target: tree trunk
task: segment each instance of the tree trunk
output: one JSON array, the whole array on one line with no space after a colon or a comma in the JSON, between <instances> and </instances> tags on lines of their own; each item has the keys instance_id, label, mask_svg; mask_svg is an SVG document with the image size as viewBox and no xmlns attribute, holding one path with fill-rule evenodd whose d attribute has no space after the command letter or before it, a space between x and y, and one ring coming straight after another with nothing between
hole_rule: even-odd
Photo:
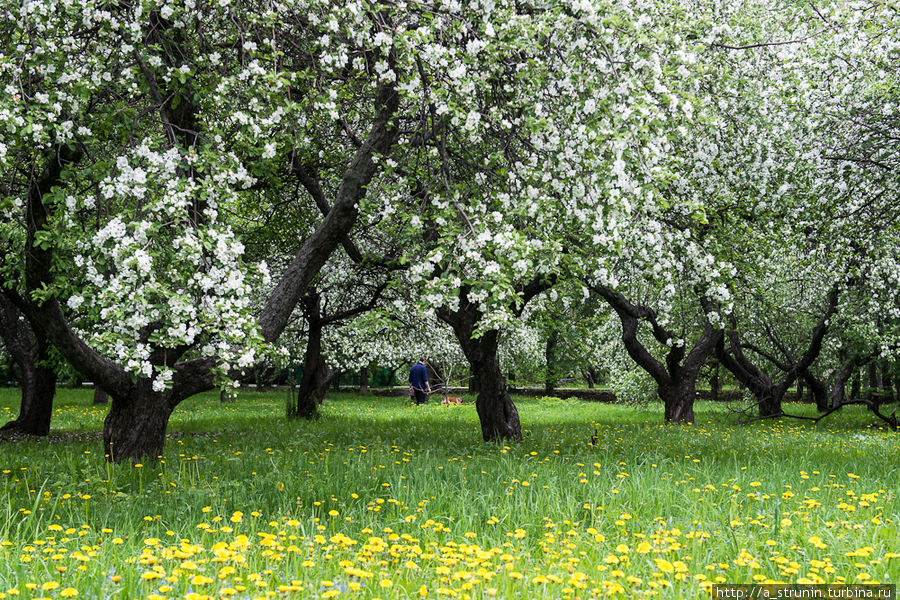
<instances>
[{"instance_id":1,"label":"tree trunk","mask_svg":"<svg viewBox=\"0 0 900 600\"><path fill-rule=\"evenodd\" d=\"M693 406L696 395L696 378L689 381L682 381L663 386L658 386L657 391L664 404L664 419L666 423L679 423L692 424L694 420Z\"/></svg>"},{"instance_id":2,"label":"tree trunk","mask_svg":"<svg viewBox=\"0 0 900 600\"><path fill-rule=\"evenodd\" d=\"M582 369L582 374L586 382L589 389L593 389L595 387L596 379L596 375L595 371L591 366L586 368Z\"/></svg>"},{"instance_id":3,"label":"tree trunk","mask_svg":"<svg viewBox=\"0 0 900 600\"><path fill-rule=\"evenodd\" d=\"M517 410L508 393L507 385L499 367L497 350L499 331L493 330L485 333L480 339L473 341L480 346L479 352L481 356L481 388L476 398L476 407L481 424L483 439L487 441L513 440L518 441L522 439L521 426Z\"/></svg>"},{"instance_id":4,"label":"tree trunk","mask_svg":"<svg viewBox=\"0 0 900 600\"><path fill-rule=\"evenodd\" d=\"M883 401L887 403L893 402L895 397L894 390L894 383L892 375L891 375L886 368L883 372L883 394L884 392Z\"/></svg>"},{"instance_id":5,"label":"tree trunk","mask_svg":"<svg viewBox=\"0 0 900 600\"><path fill-rule=\"evenodd\" d=\"M719 373L719 363L716 359L715 364L710 381L710 396L712 401L717 402L719 399L720 384Z\"/></svg>"},{"instance_id":6,"label":"tree trunk","mask_svg":"<svg viewBox=\"0 0 900 600\"><path fill-rule=\"evenodd\" d=\"M778 394L776 389L774 388L758 397L759 402L758 409L758 414L760 418L766 418L777 417L783 414L782 403L782 397Z\"/></svg>"},{"instance_id":7,"label":"tree trunk","mask_svg":"<svg viewBox=\"0 0 900 600\"><path fill-rule=\"evenodd\" d=\"M478 365L475 365L470 362L470 375L468 381L468 394L476 394L480 393L481 389L481 384L480 373L478 369Z\"/></svg>"},{"instance_id":8,"label":"tree trunk","mask_svg":"<svg viewBox=\"0 0 900 600\"><path fill-rule=\"evenodd\" d=\"M319 400L327 393L327 380L322 387L323 375L321 371L324 367L321 352L321 330L316 334L310 331L310 337L307 344L307 348L302 367L302 375L298 390L297 402L289 416L311 419L317 416Z\"/></svg>"},{"instance_id":9,"label":"tree trunk","mask_svg":"<svg viewBox=\"0 0 900 600\"><path fill-rule=\"evenodd\" d=\"M555 351L558 341L559 336L557 330L553 329L547 339L545 345L545 362L546 366L545 377L544 393L549 396L554 393L558 377L556 370Z\"/></svg>"},{"instance_id":10,"label":"tree trunk","mask_svg":"<svg viewBox=\"0 0 900 600\"><path fill-rule=\"evenodd\" d=\"M57 379L54 369L45 364L49 357L49 344L44 336L34 331L27 320L20 317L20 312L4 295L0 293L0 333L9 354L18 365L21 373L20 386L22 391L19 414L17 418L0 427L0 431L12 434L46 436L49 432Z\"/></svg>"},{"instance_id":11,"label":"tree trunk","mask_svg":"<svg viewBox=\"0 0 900 600\"><path fill-rule=\"evenodd\" d=\"M363 366L360 370L360 394L364 396L369 395L368 372L368 368Z\"/></svg>"},{"instance_id":12,"label":"tree trunk","mask_svg":"<svg viewBox=\"0 0 900 600\"><path fill-rule=\"evenodd\" d=\"M295 406L289 408L289 416L310 419L315 418L318 414L318 406L324 398L328 390L328 386L335 377L335 372L327 367L321 350L323 323L321 312L320 297L316 292L305 297L303 301L309 328L306 352L302 366L302 374Z\"/></svg>"},{"instance_id":13,"label":"tree trunk","mask_svg":"<svg viewBox=\"0 0 900 600\"><path fill-rule=\"evenodd\" d=\"M884 380L883 376L884 370L881 366L876 364L874 370L875 377L874 382L873 401L877 407L885 402L885 397Z\"/></svg>"},{"instance_id":14,"label":"tree trunk","mask_svg":"<svg viewBox=\"0 0 900 600\"><path fill-rule=\"evenodd\" d=\"M477 385L476 407L479 417L484 441L514 440L518 441L522 439L521 427L517 410L508 393L507 384L500 369L498 357L499 330L486 331L480 338L474 338L473 334L482 315L475 305L468 302L467 296L464 292L461 297L460 308L454 312L444 308L438 311L438 316L452 327L469 364L471 376L470 389Z\"/></svg>"},{"instance_id":15,"label":"tree trunk","mask_svg":"<svg viewBox=\"0 0 900 600\"><path fill-rule=\"evenodd\" d=\"M804 380L802 377L798 377L797 381L796 396L796 400L799 404L799 402L803 402L804 388Z\"/></svg>"},{"instance_id":16,"label":"tree trunk","mask_svg":"<svg viewBox=\"0 0 900 600\"><path fill-rule=\"evenodd\" d=\"M853 379L851 385L850 396L850 400L860 399L861 383L861 376L859 371L859 367L857 367L854 372Z\"/></svg>"},{"instance_id":17,"label":"tree trunk","mask_svg":"<svg viewBox=\"0 0 900 600\"><path fill-rule=\"evenodd\" d=\"M134 464L146 461L153 462L162 455L166 435L167 425L172 409L168 395L152 391L151 382L141 378L132 388L127 397L117 397L113 394L109 411L105 419L103 431L105 453L108 460L114 462L130 461Z\"/></svg>"},{"instance_id":18,"label":"tree trunk","mask_svg":"<svg viewBox=\"0 0 900 600\"><path fill-rule=\"evenodd\" d=\"M876 374L877 368L876 363L873 361L867 365L867 386L865 392L865 399L871 402L875 402L876 390Z\"/></svg>"},{"instance_id":19,"label":"tree trunk","mask_svg":"<svg viewBox=\"0 0 900 600\"><path fill-rule=\"evenodd\" d=\"M101 388L95 385L93 400L93 405L104 405L108 404L108 393Z\"/></svg>"},{"instance_id":20,"label":"tree trunk","mask_svg":"<svg viewBox=\"0 0 900 600\"><path fill-rule=\"evenodd\" d=\"M823 412L829 408L829 403L830 401L827 388L823 382L810 374L809 376L806 376L806 381L808 385L810 394L815 400L817 411Z\"/></svg>"},{"instance_id":21,"label":"tree trunk","mask_svg":"<svg viewBox=\"0 0 900 600\"><path fill-rule=\"evenodd\" d=\"M45 366L32 366L22 369L22 378L20 382L22 393L19 414L17 418L0 427L0 431L10 434L44 436L49 435L53 404L56 388L56 373L52 368Z\"/></svg>"}]
</instances>

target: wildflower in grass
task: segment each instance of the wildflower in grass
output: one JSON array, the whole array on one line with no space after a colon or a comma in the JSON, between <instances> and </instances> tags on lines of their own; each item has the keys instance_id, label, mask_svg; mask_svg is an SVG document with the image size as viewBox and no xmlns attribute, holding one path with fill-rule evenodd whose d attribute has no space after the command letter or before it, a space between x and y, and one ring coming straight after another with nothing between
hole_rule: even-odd
<instances>
[{"instance_id":1,"label":"wildflower in grass","mask_svg":"<svg viewBox=\"0 0 900 600\"><path fill-rule=\"evenodd\" d=\"M56 589L60 586L59 582L55 581L48 581L41 585L40 589L43 591L51 591Z\"/></svg>"},{"instance_id":2,"label":"wildflower in grass","mask_svg":"<svg viewBox=\"0 0 900 600\"><path fill-rule=\"evenodd\" d=\"M664 573L669 574L673 573L675 569L672 563L665 559L659 558L655 558L654 562L657 568Z\"/></svg>"}]
</instances>

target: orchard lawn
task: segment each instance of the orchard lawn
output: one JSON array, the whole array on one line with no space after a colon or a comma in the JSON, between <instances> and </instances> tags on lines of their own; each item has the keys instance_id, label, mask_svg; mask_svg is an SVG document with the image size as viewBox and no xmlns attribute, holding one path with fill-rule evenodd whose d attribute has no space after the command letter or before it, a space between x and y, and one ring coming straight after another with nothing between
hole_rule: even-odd
<instances>
[{"instance_id":1,"label":"orchard lawn","mask_svg":"<svg viewBox=\"0 0 900 600\"><path fill-rule=\"evenodd\" d=\"M873 420L862 410L847 409L815 427L805 422L771 421L737 427L726 406L698 403L695 426L662 426L662 406L626 407L551 398L517 400L526 434L523 443L507 446L481 442L475 407L413 406L401 399L339 395L326 401L319 421L284 420L285 393L241 393L235 403L221 404L213 393L180 404L170 424L165 458L156 465L117 465L104 462L99 431L106 407L93 407L89 390L59 390L50 440L3 442L0 449L0 598L415 598L486 598L697 597L712 582L746 583L755 581L889 583L900 580L900 473L895 465L900 441L896 433L866 426ZM0 390L0 417L11 417L17 408L18 390Z\"/></svg>"}]
</instances>

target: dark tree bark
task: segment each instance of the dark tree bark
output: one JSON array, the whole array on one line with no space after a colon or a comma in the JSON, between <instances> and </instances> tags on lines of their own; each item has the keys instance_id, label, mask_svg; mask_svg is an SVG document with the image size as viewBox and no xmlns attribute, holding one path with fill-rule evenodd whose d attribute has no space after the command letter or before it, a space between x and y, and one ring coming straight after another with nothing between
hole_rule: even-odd
<instances>
[{"instance_id":1,"label":"dark tree bark","mask_svg":"<svg viewBox=\"0 0 900 600\"><path fill-rule=\"evenodd\" d=\"M657 394L664 404L664 418L666 423L694 423L693 405L696 397L696 382L702 367L722 337L722 333L707 322L698 340L688 354L686 346L672 343L678 336L658 324L655 311L645 306L636 306L621 294L606 286L591 286L593 290L606 300L616 312L621 322L623 342L630 357L652 376L657 385ZM641 320L650 324L653 337L668 348L664 364L655 358L639 340L638 331Z\"/></svg>"},{"instance_id":2,"label":"dark tree bark","mask_svg":"<svg viewBox=\"0 0 900 600\"><path fill-rule=\"evenodd\" d=\"M770 329L766 328L767 335L784 357L783 359L777 357L756 346L742 342L738 330L736 317L733 313L728 317L729 323L725 337L717 347L717 357L721 364L733 374L738 381L747 386L757 400L759 418L776 417L783 414L782 401L786 392L802 374L806 373L821 352L824 338L828 331L828 322L836 310L839 294L839 287L835 284L829 293L828 302L820 319L812 331L807 348L799 358L794 356L780 341ZM776 383L770 376L752 362L744 353L744 349L750 350L767 360L783 373L781 380ZM727 338L729 343L727 348L723 340Z\"/></svg>"},{"instance_id":3,"label":"dark tree bark","mask_svg":"<svg viewBox=\"0 0 900 600\"><path fill-rule=\"evenodd\" d=\"M451 326L468 361L471 375L469 389L477 389L476 408L481 425L483 440L488 441L511 440L518 441L523 438L518 412L509 394L506 380L502 373L498 359L499 331L493 330L485 332L478 338L473 337L483 315L474 303L470 302L468 296L469 287L462 287L459 308L453 312L446 306L437 311L438 317ZM519 313L533 297L552 286L552 282L541 278L535 278L521 289L523 302L514 310Z\"/></svg>"},{"instance_id":4,"label":"dark tree bark","mask_svg":"<svg viewBox=\"0 0 900 600\"><path fill-rule=\"evenodd\" d=\"M123 396L112 395L112 401L104 423L103 433L104 441L104 449L107 459L116 462L129 460L135 464L143 460L153 461L162 456L168 421L174 407L171 394L154 392L151 388L149 380L141 379Z\"/></svg>"},{"instance_id":5,"label":"dark tree bark","mask_svg":"<svg viewBox=\"0 0 900 600\"><path fill-rule=\"evenodd\" d=\"M321 299L318 293L312 293L303 298L302 302L308 325L308 334L306 351L302 367L302 375L297 397L296 403L291 409L290 416L312 419L318 415L318 406L328 390L328 386L335 373L327 367L321 349L322 335L324 323L321 313Z\"/></svg>"},{"instance_id":6,"label":"dark tree bark","mask_svg":"<svg viewBox=\"0 0 900 600\"><path fill-rule=\"evenodd\" d=\"M850 357L845 349L841 349L838 353L838 357L840 365L835 373L830 392L824 406L820 406L820 402L817 397L817 409L823 412L829 409L840 405L845 402L845 391L846 383L853 373L859 371L855 357ZM851 399L856 398L851 389Z\"/></svg>"},{"instance_id":7,"label":"dark tree bark","mask_svg":"<svg viewBox=\"0 0 900 600\"><path fill-rule=\"evenodd\" d=\"M53 403L56 389L56 372L45 363L49 358L49 343L40 332L36 332L6 295L0 293L0 334L11 357L19 367L21 375L19 384L22 392L19 413L17 418L0 427L0 431L10 434L45 436L49 434Z\"/></svg>"},{"instance_id":8,"label":"dark tree bark","mask_svg":"<svg viewBox=\"0 0 900 600\"><path fill-rule=\"evenodd\" d=\"M883 380L884 402L890 402L894 401L895 397L894 390L894 384L892 375L885 369L883 372Z\"/></svg>"},{"instance_id":9,"label":"dark tree bark","mask_svg":"<svg viewBox=\"0 0 900 600\"><path fill-rule=\"evenodd\" d=\"M809 374L808 371L804 371L803 378L808 384L810 394L816 403L817 411L823 412L830 407L830 400L827 387L820 379Z\"/></svg>"},{"instance_id":10,"label":"dark tree bark","mask_svg":"<svg viewBox=\"0 0 900 600\"><path fill-rule=\"evenodd\" d=\"M469 368L468 393L476 395L479 394L481 390L480 365L471 363L470 360Z\"/></svg>"},{"instance_id":11,"label":"dark tree bark","mask_svg":"<svg viewBox=\"0 0 900 600\"><path fill-rule=\"evenodd\" d=\"M364 396L369 395L369 386L368 379L369 381L368 372L368 368L364 366L360 370L360 394Z\"/></svg>"},{"instance_id":12,"label":"dark tree bark","mask_svg":"<svg viewBox=\"0 0 900 600\"><path fill-rule=\"evenodd\" d=\"M854 371L851 387L850 396L850 400L855 400L860 399L861 385L861 376L859 370L859 366Z\"/></svg>"},{"instance_id":13,"label":"dark tree bark","mask_svg":"<svg viewBox=\"0 0 900 600\"><path fill-rule=\"evenodd\" d=\"M95 386L93 398L93 405L104 405L108 404L108 393L98 386Z\"/></svg>"},{"instance_id":14,"label":"dark tree bark","mask_svg":"<svg viewBox=\"0 0 900 600\"><path fill-rule=\"evenodd\" d=\"M587 367L582 369L582 375L585 380L587 384L589 389L593 389L596 384L596 370L592 367Z\"/></svg>"},{"instance_id":15,"label":"dark tree bark","mask_svg":"<svg viewBox=\"0 0 900 600\"><path fill-rule=\"evenodd\" d=\"M517 410L508 393L506 381L500 370L497 354L499 338L499 332L495 330L488 331L478 338L473 337L475 329L482 315L475 305L468 302L468 297L462 297L459 310L451 311L445 308L438 311L438 316L452 327L470 366L470 391L474 386L477 390L476 407L481 424L483 439L487 441L506 439L520 440L522 436Z\"/></svg>"},{"instance_id":16,"label":"dark tree bark","mask_svg":"<svg viewBox=\"0 0 900 600\"><path fill-rule=\"evenodd\" d=\"M554 328L547 338L545 345L545 361L546 367L544 391L547 396L552 395L555 390L558 378L556 359L556 350L559 340L558 330Z\"/></svg>"},{"instance_id":17,"label":"dark tree bark","mask_svg":"<svg viewBox=\"0 0 900 600\"><path fill-rule=\"evenodd\" d=\"M476 398L476 407L482 430L482 436L485 441L498 440L522 440L522 434L520 421L517 409L509 395L505 378L501 374L498 358L499 331L493 330L486 333L471 345L466 353L467 358L471 356L482 363L479 394Z\"/></svg>"},{"instance_id":18,"label":"dark tree bark","mask_svg":"<svg viewBox=\"0 0 900 600\"><path fill-rule=\"evenodd\" d=\"M720 383L719 374L720 363L716 359L710 380L710 392L711 400L715 402L719 400Z\"/></svg>"},{"instance_id":19,"label":"dark tree bark","mask_svg":"<svg viewBox=\"0 0 900 600\"><path fill-rule=\"evenodd\" d=\"M868 375L868 387L867 398L871 403L877 407L882 403L883 389L883 382L880 373L879 364L875 361L871 361L867 367Z\"/></svg>"}]
</instances>

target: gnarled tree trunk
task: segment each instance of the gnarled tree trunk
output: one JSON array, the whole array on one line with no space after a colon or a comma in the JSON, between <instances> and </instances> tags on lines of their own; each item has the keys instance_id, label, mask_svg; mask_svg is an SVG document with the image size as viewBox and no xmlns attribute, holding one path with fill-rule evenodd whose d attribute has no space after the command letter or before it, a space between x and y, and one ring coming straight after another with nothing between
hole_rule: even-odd
<instances>
[{"instance_id":1,"label":"gnarled tree trunk","mask_svg":"<svg viewBox=\"0 0 900 600\"><path fill-rule=\"evenodd\" d=\"M806 376L808 381L813 379L809 374L808 370L821 353L824 338L828 331L829 320L836 310L840 288L836 283L829 292L827 304L820 319L812 331L808 346L800 357L795 357L793 352L789 350L767 326L766 331L770 341L785 358L779 358L759 347L742 342L738 333L736 317L733 313L728 316L729 324L727 335L730 345L726 350L724 341L717 346L717 358L735 377L738 381L749 388L757 400L760 418L777 417L783 415L782 400L787 391L799 377ZM784 374L782 378L776 385L773 379L754 364L744 353L744 349L750 350L766 359Z\"/></svg>"},{"instance_id":2,"label":"gnarled tree trunk","mask_svg":"<svg viewBox=\"0 0 900 600\"><path fill-rule=\"evenodd\" d=\"M0 293L0 332L7 350L19 367L21 372L20 387L22 392L19 415L13 420L0 427L0 431L12 434L46 436L49 432L57 379L54 369L45 363L49 358L49 344L44 335L34 330L10 300L4 295Z\"/></svg>"},{"instance_id":3,"label":"gnarled tree trunk","mask_svg":"<svg viewBox=\"0 0 900 600\"><path fill-rule=\"evenodd\" d=\"M627 352L637 365L649 373L657 385L657 394L664 404L664 419L666 423L694 423L693 405L696 395L696 383L701 369L721 338L723 333L707 322L694 347L688 353L684 342L677 343L673 332L667 330L658 322L656 313L648 307L634 304L621 294L611 288L600 285L591 288L606 300L618 315L622 326L622 339ZM669 349L665 358L665 364L656 359L640 340L638 330L641 321L645 321L650 327L653 336L658 343L667 345Z\"/></svg>"},{"instance_id":4,"label":"gnarled tree trunk","mask_svg":"<svg viewBox=\"0 0 900 600\"><path fill-rule=\"evenodd\" d=\"M302 299L308 323L308 335L306 351L302 367L302 375L295 404L291 407L289 416L311 419L318 415L318 406L328 391L328 387L334 376L334 372L327 367L321 349L323 326L323 321L321 315L321 299L317 293L313 293Z\"/></svg>"},{"instance_id":5,"label":"gnarled tree trunk","mask_svg":"<svg viewBox=\"0 0 900 600\"><path fill-rule=\"evenodd\" d=\"M828 391L824 383L819 378L809 375L808 377L804 372L804 377L809 387L810 394L815 400L817 411L823 412L829 408L829 400Z\"/></svg>"},{"instance_id":6,"label":"gnarled tree trunk","mask_svg":"<svg viewBox=\"0 0 900 600\"><path fill-rule=\"evenodd\" d=\"M154 460L162 456L166 435L168 421L173 409L170 394L153 392L150 380L141 379L130 388L129 393L122 396L114 394L103 426L104 448L108 460L117 462L128 461L138 463L144 460Z\"/></svg>"},{"instance_id":7,"label":"gnarled tree trunk","mask_svg":"<svg viewBox=\"0 0 900 600\"><path fill-rule=\"evenodd\" d=\"M481 425L483 439L487 441L507 439L519 441L522 437L521 427L517 410L509 395L506 380L500 369L498 357L499 330L486 331L479 339L474 337L475 330L482 314L475 305L469 302L466 293L462 292L460 306L455 312L445 308L438 311L438 316L452 327L468 361L471 375L470 390L477 389L476 406Z\"/></svg>"},{"instance_id":8,"label":"gnarled tree trunk","mask_svg":"<svg viewBox=\"0 0 900 600\"><path fill-rule=\"evenodd\" d=\"M664 403L664 420L668 423L694 423L693 405L696 397L696 378L669 383L671 384L657 387L657 393Z\"/></svg>"},{"instance_id":9,"label":"gnarled tree trunk","mask_svg":"<svg viewBox=\"0 0 900 600\"><path fill-rule=\"evenodd\" d=\"M498 348L499 334L498 330L491 330L476 340L470 340L468 357L470 353L481 362L480 390L476 398L476 407L481 424L483 439L487 441L498 440L522 440L522 434L520 422L517 410L509 395L506 380L501 372L498 359Z\"/></svg>"}]
</instances>

